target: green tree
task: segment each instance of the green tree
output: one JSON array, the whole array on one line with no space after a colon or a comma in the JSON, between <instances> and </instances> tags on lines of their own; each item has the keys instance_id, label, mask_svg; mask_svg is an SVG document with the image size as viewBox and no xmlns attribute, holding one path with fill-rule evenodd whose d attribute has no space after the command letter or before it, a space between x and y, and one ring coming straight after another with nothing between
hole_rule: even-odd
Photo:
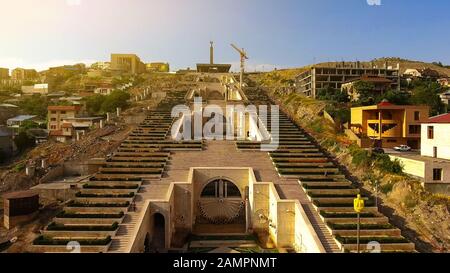
<instances>
[{"instance_id":1,"label":"green tree","mask_svg":"<svg viewBox=\"0 0 450 273\"><path fill-rule=\"evenodd\" d=\"M102 95L99 94L95 94L95 95L87 97L85 100L86 102L86 108L90 115L95 115L100 113L102 105L105 100L106 97Z\"/></svg>"},{"instance_id":2,"label":"green tree","mask_svg":"<svg viewBox=\"0 0 450 273\"><path fill-rule=\"evenodd\" d=\"M383 98L394 104L401 105L407 105L411 104L410 100L410 96L408 93L391 90L389 90L384 94Z\"/></svg>"},{"instance_id":3,"label":"green tree","mask_svg":"<svg viewBox=\"0 0 450 273\"><path fill-rule=\"evenodd\" d=\"M361 105L371 105L381 101L381 97L378 95L374 94L373 89L374 91L375 87L373 83L364 81L356 81L353 86L355 90L359 95L359 101Z\"/></svg>"},{"instance_id":4,"label":"green tree","mask_svg":"<svg viewBox=\"0 0 450 273\"><path fill-rule=\"evenodd\" d=\"M36 122L29 120L27 120L23 122L22 123L20 127L20 130L25 132L30 129L39 128L39 126Z\"/></svg>"},{"instance_id":5,"label":"green tree","mask_svg":"<svg viewBox=\"0 0 450 273\"><path fill-rule=\"evenodd\" d=\"M419 105L426 105L430 106L430 115L437 115L446 112L446 107L440 98L439 95L442 90L441 86L437 82L421 81L414 81L413 84L411 99L412 104Z\"/></svg>"},{"instance_id":6,"label":"green tree","mask_svg":"<svg viewBox=\"0 0 450 273\"><path fill-rule=\"evenodd\" d=\"M43 119L45 119L47 115L47 108L49 104L46 97L44 97L38 94L34 94L36 95L26 97L19 103L19 107L27 114L36 115Z\"/></svg>"},{"instance_id":7,"label":"green tree","mask_svg":"<svg viewBox=\"0 0 450 273\"><path fill-rule=\"evenodd\" d=\"M104 113L108 112L112 112L116 110L116 108L126 108L128 105L128 101L130 98L130 94L127 92L119 90L114 90L110 95L106 97L101 106L101 111Z\"/></svg>"},{"instance_id":8,"label":"green tree","mask_svg":"<svg viewBox=\"0 0 450 273\"><path fill-rule=\"evenodd\" d=\"M330 101L341 103L345 103L349 102L349 99L348 94L338 89L332 88L333 87L329 87L321 89L318 92L317 97L319 100Z\"/></svg>"}]
</instances>

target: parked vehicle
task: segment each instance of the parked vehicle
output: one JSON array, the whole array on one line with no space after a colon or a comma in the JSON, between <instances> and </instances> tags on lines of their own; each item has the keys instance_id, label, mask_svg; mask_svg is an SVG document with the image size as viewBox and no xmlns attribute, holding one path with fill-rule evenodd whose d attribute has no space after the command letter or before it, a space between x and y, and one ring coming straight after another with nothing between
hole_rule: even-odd
<instances>
[{"instance_id":1,"label":"parked vehicle","mask_svg":"<svg viewBox=\"0 0 450 273\"><path fill-rule=\"evenodd\" d=\"M407 145L399 145L401 146L394 147L394 150L398 151L403 152L411 151L411 147L410 147Z\"/></svg>"}]
</instances>

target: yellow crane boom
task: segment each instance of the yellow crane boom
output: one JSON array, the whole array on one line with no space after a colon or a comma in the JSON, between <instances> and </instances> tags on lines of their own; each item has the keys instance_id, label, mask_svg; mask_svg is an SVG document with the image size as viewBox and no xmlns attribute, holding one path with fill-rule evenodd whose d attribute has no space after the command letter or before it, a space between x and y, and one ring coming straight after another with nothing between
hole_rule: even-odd
<instances>
[{"instance_id":1,"label":"yellow crane boom","mask_svg":"<svg viewBox=\"0 0 450 273\"><path fill-rule=\"evenodd\" d=\"M245 71L245 60L249 59L247 54L244 49L241 49L236 46L237 45L232 44L231 45L240 55L241 72L240 73L240 87L242 90L243 84L243 75Z\"/></svg>"}]
</instances>

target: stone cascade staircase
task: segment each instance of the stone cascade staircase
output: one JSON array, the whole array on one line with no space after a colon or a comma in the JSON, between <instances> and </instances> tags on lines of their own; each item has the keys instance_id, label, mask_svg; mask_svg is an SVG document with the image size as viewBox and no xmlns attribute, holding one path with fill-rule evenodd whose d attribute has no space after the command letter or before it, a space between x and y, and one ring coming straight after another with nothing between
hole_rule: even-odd
<instances>
[{"instance_id":1,"label":"stone cascade staircase","mask_svg":"<svg viewBox=\"0 0 450 273\"><path fill-rule=\"evenodd\" d=\"M180 102L184 97L183 92L168 93L167 97L161 104L163 109L149 112L148 117L136 128L113 154L107 158L97 174L93 176L83 184L75 199L68 202L61 213L45 228L41 231L41 235L33 242L35 252L70 252L71 241L79 245L81 252L123 252L128 250L133 230L137 227L139 215L142 209L143 203L139 193L142 189L144 180L160 179L166 165L170 157L170 148L184 148L186 144L167 140L168 135L173 122L170 112L163 108L169 105ZM198 150L198 144L194 147Z\"/></svg>"},{"instance_id":2,"label":"stone cascade staircase","mask_svg":"<svg viewBox=\"0 0 450 273\"><path fill-rule=\"evenodd\" d=\"M269 153L273 163L280 177L286 178L297 179L310 201L304 208L328 252L354 252L356 248L357 216L353 209L353 200L361 191L349 181L334 162L306 132L292 121L283 113L279 113L279 122L279 145L277 150ZM388 218L379 213L372 197L368 196L363 196L366 200L366 207L361 216L361 249L368 252L377 247L381 247L381 252L415 252L415 246L403 237L399 229L389 224ZM236 142L237 148L241 150L253 150L260 149L262 143L254 142ZM271 128L270 112L267 120L262 120L266 128ZM253 97L265 98L263 94L257 95L253 93Z\"/></svg>"}]
</instances>

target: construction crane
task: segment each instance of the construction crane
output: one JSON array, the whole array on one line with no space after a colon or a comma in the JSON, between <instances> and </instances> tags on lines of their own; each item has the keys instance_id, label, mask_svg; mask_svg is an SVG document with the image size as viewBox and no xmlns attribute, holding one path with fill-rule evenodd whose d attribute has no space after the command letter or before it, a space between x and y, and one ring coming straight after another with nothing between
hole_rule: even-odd
<instances>
[{"instance_id":1,"label":"construction crane","mask_svg":"<svg viewBox=\"0 0 450 273\"><path fill-rule=\"evenodd\" d=\"M239 49L238 47L233 44L230 45L240 54L240 63L241 67L240 76L240 87L242 90L243 84L243 75L245 71L245 60L249 59L247 55L247 54L244 49Z\"/></svg>"}]
</instances>

